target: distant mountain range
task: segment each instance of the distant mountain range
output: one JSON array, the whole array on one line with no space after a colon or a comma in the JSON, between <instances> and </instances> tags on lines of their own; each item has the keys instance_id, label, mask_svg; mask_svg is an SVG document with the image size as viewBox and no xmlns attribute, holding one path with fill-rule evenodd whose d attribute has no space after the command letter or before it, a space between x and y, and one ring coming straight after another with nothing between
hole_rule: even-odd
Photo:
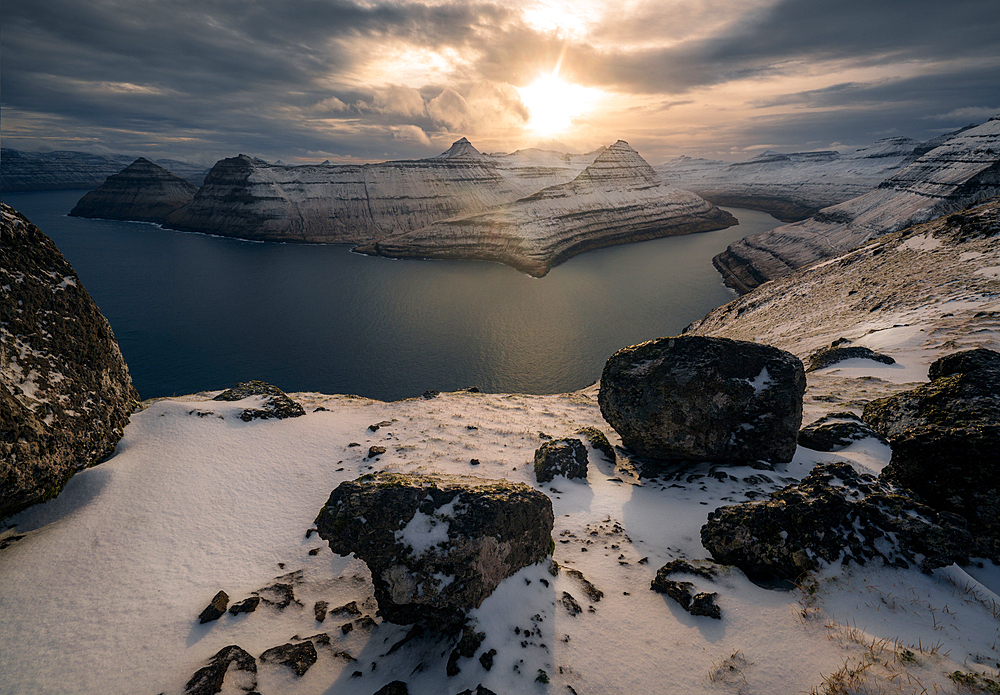
<instances>
[{"instance_id":1,"label":"distant mountain range","mask_svg":"<svg viewBox=\"0 0 1000 695\"><path fill-rule=\"evenodd\" d=\"M266 241L358 244L357 250L367 254L415 258L460 258L498 261L538 277L546 274L552 266L582 251L614 244L723 228L737 224L735 218L692 193L665 184L637 152L622 141L583 155L534 150L503 154L482 154L464 137L438 157L363 165L278 165L244 155L218 161L197 191L148 160L140 159L83 198L70 215L153 221L171 228Z\"/></svg>"},{"instance_id":2,"label":"distant mountain range","mask_svg":"<svg viewBox=\"0 0 1000 695\"><path fill-rule=\"evenodd\" d=\"M135 157L117 154L101 155L75 151L29 152L3 147L0 151L0 189L3 193L49 190L93 189L102 184L110 176L118 173L134 161ZM155 160L158 165L197 186L201 186L208 171L204 166L171 159Z\"/></svg>"},{"instance_id":3,"label":"distant mountain range","mask_svg":"<svg viewBox=\"0 0 1000 695\"><path fill-rule=\"evenodd\" d=\"M823 208L840 203L865 193L949 139L976 125L972 125L925 142L905 137L886 138L848 154L830 150L782 154L768 149L745 161L736 163L683 156L673 158L653 167L665 182L695 192L715 204L762 210L785 222L792 222L807 218Z\"/></svg>"}]
</instances>

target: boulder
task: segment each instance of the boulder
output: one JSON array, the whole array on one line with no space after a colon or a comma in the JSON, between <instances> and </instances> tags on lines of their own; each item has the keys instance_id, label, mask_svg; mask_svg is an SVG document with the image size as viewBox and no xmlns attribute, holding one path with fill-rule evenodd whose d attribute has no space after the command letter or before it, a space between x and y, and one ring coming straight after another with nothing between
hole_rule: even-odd
<instances>
[{"instance_id":1,"label":"boulder","mask_svg":"<svg viewBox=\"0 0 1000 695\"><path fill-rule=\"evenodd\" d=\"M258 407L248 408L242 411L239 416L243 421L248 422L254 419L282 419L303 416L305 412L302 406L290 398L279 388L261 381L253 380L239 384L234 388L223 391L212 399L216 401L239 401L255 396L261 397Z\"/></svg>"},{"instance_id":2,"label":"boulder","mask_svg":"<svg viewBox=\"0 0 1000 695\"><path fill-rule=\"evenodd\" d=\"M1000 455L1000 353L979 349L949 355L934 362L928 371L934 380L915 389L869 402L864 411L863 418L890 441L893 454L889 465L880 474L880 479L906 487L916 493L921 501L941 511L957 514L965 518L978 544L973 553L1000 562Z\"/></svg>"},{"instance_id":3,"label":"boulder","mask_svg":"<svg viewBox=\"0 0 1000 695\"><path fill-rule=\"evenodd\" d=\"M187 683L184 691L184 695L214 695L222 691L228 672L230 675L229 680L231 685L245 692L255 691L257 684L257 665L254 657L237 645L230 645L222 649L211 658L206 666L198 670Z\"/></svg>"},{"instance_id":4,"label":"boulder","mask_svg":"<svg viewBox=\"0 0 1000 695\"><path fill-rule=\"evenodd\" d=\"M751 577L765 579L794 579L806 571L817 569L821 563L854 562L862 564L877 557L889 565L901 567L919 566L924 572L956 562L967 563L974 542L961 517L937 511L919 502L905 491L858 472L845 462L817 465L802 481L773 494L772 499L722 507L709 514L707 523L701 529L701 541L718 563L736 565Z\"/></svg>"},{"instance_id":5,"label":"boulder","mask_svg":"<svg viewBox=\"0 0 1000 695\"><path fill-rule=\"evenodd\" d=\"M387 684L374 693L374 695L408 695L408 688L406 683L398 680L395 680Z\"/></svg>"},{"instance_id":6,"label":"boulder","mask_svg":"<svg viewBox=\"0 0 1000 695\"><path fill-rule=\"evenodd\" d=\"M830 452L842 449L857 441L869 438L874 438L884 443L887 441L859 417L847 411L829 414L801 429L798 435L798 445L817 451Z\"/></svg>"},{"instance_id":7,"label":"boulder","mask_svg":"<svg viewBox=\"0 0 1000 695\"><path fill-rule=\"evenodd\" d=\"M601 430L591 426L584 426L576 431L576 433L586 438L591 447L601 452L606 458L608 462L614 464L618 461L613 448L606 436Z\"/></svg>"},{"instance_id":8,"label":"boulder","mask_svg":"<svg viewBox=\"0 0 1000 695\"><path fill-rule=\"evenodd\" d=\"M464 476L436 474L410 475L382 471L340 484L332 493L316 520L318 532L334 552L344 556L352 552L366 563L371 571L380 614L388 621L401 624L421 623L448 632L456 632L464 625L466 612L480 605L504 579L526 566L541 561L551 552L553 519L551 501L542 493L523 484Z\"/></svg>"},{"instance_id":9,"label":"boulder","mask_svg":"<svg viewBox=\"0 0 1000 695\"><path fill-rule=\"evenodd\" d=\"M580 439L559 439L545 442L536 451L534 455L534 469L536 478L539 483L552 481L555 477L560 475L570 479L579 478L586 480L588 465L588 456L587 451Z\"/></svg>"},{"instance_id":10,"label":"boulder","mask_svg":"<svg viewBox=\"0 0 1000 695\"><path fill-rule=\"evenodd\" d=\"M603 416L620 435L625 446L644 457L663 460L680 459L744 462L763 460L786 463L792 459L801 422L805 377L802 363L797 357L774 347L730 339L687 335L670 338L662 338L619 350L608 361L603 371L598 399Z\"/></svg>"},{"instance_id":11,"label":"boulder","mask_svg":"<svg viewBox=\"0 0 1000 695\"><path fill-rule=\"evenodd\" d=\"M691 582L668 579L673 574L690 574L713 582L717 574L717 569L709 563L704 562L693 564L683 560L673 560L660 568L651 583L651 589L669 596L673 599L685 610L693 615L721 619L721 610L716 602L718 594L714 592L695 592L695 587Z\"/></svg>"},{"instance_id":12,"label":"boulder","mask_svg":"<svg viewBox=\"0 0 1000 695\"><path fill-rule=\"evenodd\" d=\"M57 495L71 476L108 458L113 452L139 399L111 328L69 264L50 239L22 215L4 203L0 215L0 355L0 519Z\"/></svg>"}]
</instances>

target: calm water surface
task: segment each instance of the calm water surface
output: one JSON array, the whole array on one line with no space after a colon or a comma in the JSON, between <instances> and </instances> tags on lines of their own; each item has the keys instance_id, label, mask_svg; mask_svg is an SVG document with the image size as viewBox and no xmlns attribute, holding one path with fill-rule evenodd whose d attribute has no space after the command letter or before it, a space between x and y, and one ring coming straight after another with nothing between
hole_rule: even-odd
<instances>
[{"instance_id":1,"label":"calm water surface","mask_svg":"<svg viewBox=\"0 0 1000 695\"><path fill-rule=\"evenodd\" d=\"M621 347L660 336L677 334L685 325L735 297L711 265L711 257L737 239L781 224L766 213L728 208L742 224L726 230L618 246L577 255L538 280L499 264L468 261L420 261L373 258L351 253L349 246L259 243L164 230L152 224L70 218L65 216L85 191L4 194L4 201L18 209L55 241L111 324L141 397L150 398L226 388L246 379L261 379L290 392L352 393L386 400L415 396L427 390L451 390L472 386L491 392L555 393L578 389L598 379L606 359Z\"/></svg>"}]
</instances>

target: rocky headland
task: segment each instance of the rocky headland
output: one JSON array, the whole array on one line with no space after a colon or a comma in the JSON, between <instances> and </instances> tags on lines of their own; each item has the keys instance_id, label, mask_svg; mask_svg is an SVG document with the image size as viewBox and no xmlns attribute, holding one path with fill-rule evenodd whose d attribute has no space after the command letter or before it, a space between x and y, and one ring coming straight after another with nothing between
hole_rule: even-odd
<instances>
[{"instance_id":1,"label":"rocky headland","mask_svg":"<svg viewBox=\"0 0 1000 695\"><path fill-rule=\"evenodd\" d=\"M1000 116L978 126L961 131L862 195L837 205L826 207L808 219L748 237L731 245L712 260L728 285L743 293L765 282L817 261L839 256L870 239L953 212L1000 194Z\"/></svg>"},{"instance_id":2,"label":"rocky headland","mask_svg":"<svg viewBox=\"0 0 1000 695\"><path fill-rule=\"evenodd\" d=\"M117 174L135 160L132 156L116 154L103 155L74 151L30 152L4 147L0 153L2 164L0 171L0 189L5 193L29 191L91 189L98 187L110 176ZM183 178L199 187L207 174L204 166L171 159L154 160L158 165Z\"/></svg>"},{"instance_id":3,"label":"rocky headland","mask_svg":"<svg viewBox=\"0 0 1000 695\"><path fill-rule=\"evenodd\" d=\"M119 173L108 177L103 184L83 197L70 212L70 216L136 221L161 222L171 213L188 204L199 190L191 183L149 160L140 157Z\"/></svg>"},{"instance_id":4,"label":"rocky headland","mask_svg":"<svg viewBox=\"0 0 1000 695\"><path fill-rule=\"evenodd\" d=\"M793 222L808 218L823 208L841 203L864 194L907 166L938 143L931 141L924 143L905 137L894 137L877 141L869 146L847 154L831 150L789 153L767 150L742 162L728 162L679 156L655 166L655 170L665 182L694 192L717 205L725 205L765 211L784 222Z\"/></svg>"},{"instance_id":5,"label":"rocky headland","mask_svg":"<svg viewBox=\"0 0 1000 695\"><path fill-rule=\"evenodd\" d=\"M374 243L359 245L358 252L400 258L461 258L498 261L535 276L543 276L555 265L576 254L609 245L724 228L737 224L735 218L694 194L665 184L633 148L620 140L604 151L572 181L549 187L510 203L497 210L452 217L406 233L390 236Z\"/></svg>"}]
</instances>

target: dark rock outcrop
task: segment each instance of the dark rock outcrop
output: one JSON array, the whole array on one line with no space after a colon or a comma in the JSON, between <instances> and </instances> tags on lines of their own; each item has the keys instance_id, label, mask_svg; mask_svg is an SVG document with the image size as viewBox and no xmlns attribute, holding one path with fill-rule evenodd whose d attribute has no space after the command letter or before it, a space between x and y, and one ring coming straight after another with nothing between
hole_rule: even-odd
<instances>
[{"instance_id":1,"label":"dark rock outcrop","mask_svg":"<svg viewBox=\"0 0 1000 695\"><path fill-rule=\"evenodd\" d=\"M260 655L260 662L265 663L273 663L283 665L289 668L296 676L300 677L304 675L312 665L316 663L318 657L316 649L312 641L307 641L296 643L289 643L268 649Z\"/></svg>"},{"instance_id":2,"label":"dark rock outcrop","mask_svg":"<svg viewBox=\"0 0 1000 695\"><path fill-rule=\"evenodd\" d=\"M890 463L881 473L881 478L914 491L923 502L937 509L963 516L977 540L976 554L1000 561L1000 407L1000 353L982 349L945 356L931 365L928 373L935 377L930 383L894 396L870 401L862 417L889 440L893 453Z\"/></svg>"},{"instance_id":3,"label":"dark rock outcrop","mask_svg":"<svg viewBox=\"0 0 1000 695\"><path fill-rule=\"evenodd\" d=\"M591 426L586 426L577 430L576 433L586 438L590 446L602 453L609 463L616 464L617 458L614 449L604 433L600 430Z\"/></svg>"},{"instance_id":4,"label":"dark rock outcrop","mask_svg":"<svg viewBox=\"0 0 1000 695\"><path fill-rule=\"evenodd\" d=\"M681 336L672 338L662 338L619 350L609 359L603 371L599 395L600 409L606 420L621 435L624 445L642 456L654 459L687 459L748 462L760 460L787 462L793 458L801 416L805 380L802 362L792 354L764 345L721 338Z\"/></svg>"},{"instance_id":5,"label":"dark rock outcrop","mask_svg":"<svg viewBox=\"0 0 1000 695\"><path fill-rule=\"evenodd\" d=\"M886 364L895 364L895 360L891 357L876 352L864 346L844 346L851 341L842 339L827 347L819 349L807 357L808 366L806 371L810 372L825 368L848 359L867 359Z\"/></svg>"},{"instance_id":6,"label":"dark rock outcrop","mask_svg":"<svg viewBox=\"0 0 1000 695\"><path fill-rule=\"evenodd\" d=\"M254 657L237 645L230 645L222 649L211 658L206 666L197 671L187 683L184 691L185 695L214 695L221 692L229 674L229 680L232 686L247 692L255 691L257 684L257 665Z\"/></svg>"},{"instance_id":7,"label":"dark rock outcrop","mask_svg":"<svg viewBox=\"0 0 1000 695\"><path fill-rule=\"evenodd\" d=\"M798 445L817 451L830 452L840 450L854 442L872 437L885 443L887 441L859 417L849 412L838 412L829 414L801 429L798 435Z\"/></svg>"},{"instance_id":8,"label":"dark rock outcrop","mask_svg":"<svg viewBox=\"0 0 1000 695\"><path fill-rule=\"evenodd\" d=\"M393 681L387 684L374 693L374 695L408 695L408 688L405 682L396 680L398 681Z\"/></svg>"},{"instance_id":9,"label":"dark rock outcrop","mask_svg":"<svg viewBox=\"0 0 1000 695\"><path fill-rule=\"evenodd\" d=\"M559 439L545 442L536 451L534 455L534 468L535 476L538 482L548 482L560 475L570 479L581 478L586 479L588 466L588 456L587 451L580 439Z\"/></svg>"},{"instance_id":10,"label":"dark rock outcrop","mask_svg":"<svg viewBox=\"0 0 1000 695\"><path fill-rule=\"evenodd\" d=\"M704 616L716 619L721 619L721 610L717 603L718 594L714 592L695 592L695 587L691 582L668 579L673 574L689 574L713 581L717 574L717 570L713 567L704 563L694 565L683 560L674 560L660 568L651 583L651 590L666 594L676 601L683 609L696 616Z\"/></svg>"},{"instance_id":11,"label":"dark rock outcrop","mask_svg":"<svg viewBox=\"0 0 1000 695\"><path fill-rule=\"evenodd\" d=\"M259 407L243 409L239 417L244 421L249 422L254 419L282 419L303 416L305 412L302 406L290 398L277 387L260 381L254 380L242 383L215 396L212 400L235 402L254 396L263 396Z\"/></svg>"},{"instance_id":12,"label":"dark rock outcrop","mask_svg":"<svg viewBox=\"0 0 1000 695\"><path fill-rule=\"evenodd\" d=\"M876 480L873 476L860 474L844 462L817 465L805 479L773 494L770 500L721 507L710 514L701 531L702 542L718 563L735 565L752 577L794 579L806 571L817 569L821 563L854 562L862 564L877 557L889 565L901 567L917 566L926 571L956 562L967 562L975 543L962 518L940 512L919 502L903 490Z\"/></svg>"},{"instance_id":13,"label":"dark rock outcrop","mask_svg":"<svg viewBox=\"0 0 1000 695\"><path fill-rule=\"evenodd\" d=\"M191 183L148 160L141 157L119 173L108 177L104 183L81 198L70 212L69 216L122 220L131 220L163 223L168 215L189 203L198 191Z\"/></svg>"},{"instance_id":14,"label":"dark rock outcrop","mask_svg":"<svg viewBox=\"0 0 1000 695\"><path fill-rule=\"evenodd\" d=\"M340 484L333 492L315 522L319 533L340 556L352 553L366 562L371 571L380 613L387 621L403 624L420 623L447 632L456 632L464 624L466 611L480 605L504 579L526 566L544 559L550 551L553 514L550 500L545 495L522 484L464 476L442 475L409 475L381 472Z\"/></svg>"},{"instance_id":15,"label":"dark rock outcrop","mask_svg":"<svg viewBox=\"0 0 1000 695\"><path fill-rule=\"evenodd\" d=\"M0 227L0 462L0 519L56 495L72 475L111 456L139 399L111 328L69 264L48 237L18 212L3 203Z\"/></svg>"}]
</instances>

